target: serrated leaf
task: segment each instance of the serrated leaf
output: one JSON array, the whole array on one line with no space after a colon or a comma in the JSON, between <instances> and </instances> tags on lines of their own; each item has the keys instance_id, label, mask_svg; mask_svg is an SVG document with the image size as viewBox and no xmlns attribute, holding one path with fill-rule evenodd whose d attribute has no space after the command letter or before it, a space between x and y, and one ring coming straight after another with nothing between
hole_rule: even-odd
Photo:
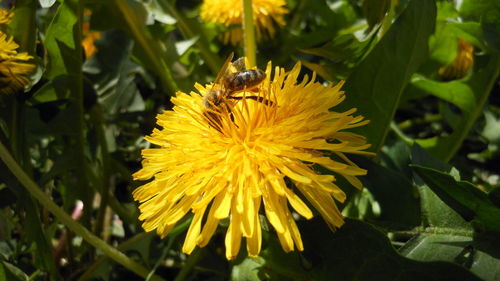
<instances>
[{"instance_id":1,"label":"serrated leaf","mask_svg":"<svg viewBox=\"0 0 500 281\"><path fill-rule=\"evenodd\" d=\"M49 60L46 72L46 76L49 78L54 78L58 76L71 73L73 74L75 69L80 69L82 60L82 56L80 42L76 42L77 38L74 32L79 29L78 24L78 18L75 11L77 5L71 1L67 1L58 7L55 16L47 29L45 38L44 45L48 52Z\"/></svg>"},{"instance_id":2,"label":"serrated leaf","mask_svg":"<svg viewBox=\"0 0 500 281\"><path fill-rule=\"evenodd\" d=\"M421 205L424 225L430 227L451 228L467 230L471 231L472 229L471 225L467 222L456 212L442 201L425 183L419 176L415 174L414 179L415 183L419 186L419 191L421 199ZM430 154L417 144L414 144L411 150L411 163L423 166L431 167L437 170L452 174L454 168L448 164L432 157Z\"/></svg>"},{"instance_id":3,"label":"serrated leaf","mask_svg":"<svg viewBox=\"0 0 500 281\"><path fill-rule=\"evenodd\" d=\"M500 209L489 200L487 194L477 188L472 184L466 181L458 181L450 175L430 168L417 165L412 165L412 169L418 173L435 193L466 220L469 221L473 220L478 223L480 228L500 233Z\"/></svg>"},{"instance_id":4,"label":"serrated leaf","mask_svg":"<svg viewBox=\"0 0 500 281\"><path fill-rule=\"evenodd\" d=\"M265 262L263 258L259 257L253 258L247 257L240 263L232 267L230 279L232 281L258 281L263 280L259 276L259 270Z\"/></svg>"},{"instance_id":5,"label":"serrated leaf","mask_svg":"<svg viewBox=\"0 0 500 281\"><path fill-rule=\"evenodd\" d=\"M121 25L120 28L126 27L124 30L130 33L136 42L134 50L135 54L139 59L144 67L151 70L158 75L159 78L166 93L173 95L178 88L170 70L170 68L173 62L166 61L167 57L159 41L152 37L151 33L146 26L146 20L147 12L143 4L135 1L128 0L128 1L115 0L108 2L109 8L114 11L118 11L117 17Z\"/></svg>"}]
</instances>

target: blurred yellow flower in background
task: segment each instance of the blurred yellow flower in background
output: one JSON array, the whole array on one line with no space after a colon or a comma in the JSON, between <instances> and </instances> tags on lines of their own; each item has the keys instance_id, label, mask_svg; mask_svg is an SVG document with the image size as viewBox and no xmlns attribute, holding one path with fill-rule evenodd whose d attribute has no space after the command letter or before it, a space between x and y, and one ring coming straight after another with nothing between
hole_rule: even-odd
<instances>
[{"instance_id":1,"label":"blurred yellow flower in background","mask_svg":"<svg viewBox=\"0 0 500 281\"><path fill-rule=\"evenodd\" d=\"M83 40L82 41L82 46L85 54L85 58L87 59L93 56L97 51L97 49L95 45L95 40L99 39L101 37L101 33L99 32L89 32L85 33L84 31L83 35L85 36Z\"/></svg>"},{"instance_id":2,"label":"blurred yellow flower in background","mask_svg":"<svg viewBox=\"0 0 500 281\"><path fill-rule=\"evenodd\" d=\"M94 32L90 31L90 18L93 12L89 9L84 9L84 21L82 25L82 36L84 37L82 41L82 46L85 54L85 58L88 59L94 55L97 51L97 49L95 45L95 40L99 39L101 36L101 32Z\"/></svg>"},{"instance_id":3,"label":"blurred yellow flower in background","mask_svg":"<svg viewBox=\"0 0 500 281\"><path fill-rule=\"evenodd\" d=\"M35 65L25 62L32 59L34 58L26 53L27 52L18 53L17 50L20 46L13 40L13 36L9 38L4 32L0 31L0 94L12 94L24 88L30 81L27 76L35 70ZM8 24L14 13L1 9L0 10L0 24Z\"/></svg>"},{"instance_id":4,"label":"blurred yellow flower in background","mask_svg":"<svg viewBox=\"0 0 500 281\"><path fill-rule=\"evenodd\" d=\"M10 23L11 20L14 15L11 11L8 11L4 9L0 9L0 24L6 24Z\"/></svg>"},{"instance_id":5,"label":"blurred yellow flower in background","mask_svg":"<svg viewBox=\"0 0 500 281\"><path fill-rule=\"evenodd\" d=\"M229 30L222 34L222 41L226 44L238 45L243 40L243 34L241 26L243 19L243 6L241 0L204 0L201 9L200 17L207 22L213 22L225 25ZM252 0L254 19L256 26L256 37L258 42L265 38L271 38L276 34L275 24L282 28L285 24L284 16L289 12L285 6L286 0Z\"/></svg>"},{"instance_id":6,"label":"blurred yellow flower in background","mask_svg":"<svg viewBox=\"0 0 500 281\"><path fill-rule=\"evenodd\" d=\"M466 76L469 72L473 66L474 62L474 46L465 40L459 39L458 44L457 56L451 64L441 67L438 72L440 76L447 80L453 80L462 78Z\"/></svg>"},{"instance_id":7,"label":"blurred yellow flower in background","mask_svg":"<svg viewBox=\"0 0 500 281\"><path fill-rule=\"evenodd\" d=\"M359 189L363 184L355 177L367 174L365 170L360 168L348 159L344 153L372 155L364 150L370 147L363 136L346 131L352 128L362 126L368 123L362 116L353 116L356 109L341 112L329 111L345 99L344 93L340 90L342 83L327 86L315 81L315 73L309 81L307 76L299 83L300 62L289 72L277 67L271 80L271 62L266 69L266 78L258 87L256 92L241 92L236 94L241 100L227 100L228 109L220 113L220 128L211 128L202 99L215 85L195 85L200 94L178 92L172 101L175 106L172 111L165 111L157 116L157 125L162 129L156 129L145 139L158 147L143 150L143 168L134 174L134 180L152 180L133 191L134 199L140 202L141 220L146 231L155 231L164 238L188 212L194 213L183 247L185 253L191 253L197 245L201 247L207 245L221 220L228 220L229 226L225 237L226 257L233 260L238 254L242 238L246 238L246 245L249 256L257 256L261 248L261 223L259 212L263 203L263 213L274 228L285 251L303 250L302 240L290 207L298 214L310 220L314 213L297 193L300 192L321 215L333 230L339 227L345 222L334 201L344 202L346 194L335 184L336 176L329 174L324 175L317 172L315 165L320 165L334 173L343 177ZM272 104L257 101L256 95Z\"/></svg>"}]
</instances>

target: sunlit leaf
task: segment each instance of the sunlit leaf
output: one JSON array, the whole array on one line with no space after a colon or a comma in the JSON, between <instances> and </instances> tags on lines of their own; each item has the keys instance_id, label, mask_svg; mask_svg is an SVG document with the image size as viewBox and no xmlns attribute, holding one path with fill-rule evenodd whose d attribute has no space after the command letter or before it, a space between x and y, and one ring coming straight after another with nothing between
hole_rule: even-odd
<instances>
[{"instance_id":1,"label":"sunlit leaf","mask_svg":"<svg viewBox=\"0 0 500 281\"><path fill-rule=\"evenodd\" d=\"M412 75L427 56L427 41L434 28L436 10L434 1L425 1L411 1L406 9L391 27L387 33L366 58L353 72L347 80L345 90L348 94L345 106L358 108L367 119L371 120L371 124L363 129L363 133L367 136L368 142L372 144L375 151L379 149L385 138L403 90Z\"/></svg>"},{"instance_id":2,"label":"sunlit leaf","mask_svg":"<svg viewBox=\"0 0 500 281\"><path fill-rule=\"evenodd\" d=\"M487 194L482 191L467 181L458 181L448 174L430 168L414 165L411 167L416 171L441 199L445 202L461 215L465 220L469 221L474 220L479 223L481 228L493 231L500 232L500 208L496 207L488 198Z\"/></svg>"},{"instance_id":3,"label":"sunlit leaf","mask_svg":"<svg viewBox=\"0 0 500 281\"><path fill-rule=\"evenodd\" d=\"M473 90L469 85L460 81L440 82L429 79L419 74L415 74L411 79L411 83L416 87L426 92L451 103L455 105L461 109L465 112L469 113L473 111L476 107L476 102Z\"/></svg>"}]
</instances>

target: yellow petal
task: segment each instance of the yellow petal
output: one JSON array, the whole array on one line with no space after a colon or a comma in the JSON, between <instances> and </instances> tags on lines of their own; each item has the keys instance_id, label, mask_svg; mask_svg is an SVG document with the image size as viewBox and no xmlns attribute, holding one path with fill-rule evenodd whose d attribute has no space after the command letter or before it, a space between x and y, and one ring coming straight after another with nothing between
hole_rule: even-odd
<instances>
[{"instance_id":1,"label":"yellow petal","mask_svg":"<svg viewBox=\"0 0 500 281\"><path fill-rule=\"evenodd\" d=\"M195 213L195 214L188 230L185 241L183 245L182 251L187 254L190 254L194 249L198 241L198 237L200 233L201 227L201 222L206 209L207 208L203 208L199 210Z\"/></svg>"}]
</instances>

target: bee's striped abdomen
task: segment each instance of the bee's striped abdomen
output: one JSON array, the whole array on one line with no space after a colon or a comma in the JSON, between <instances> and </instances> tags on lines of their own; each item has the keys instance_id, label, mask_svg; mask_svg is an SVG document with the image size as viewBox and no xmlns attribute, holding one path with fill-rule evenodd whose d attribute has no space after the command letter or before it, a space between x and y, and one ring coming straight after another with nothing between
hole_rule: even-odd
<instances>
[{"instance_id":1,"label":"bee's striped abdomen","mask_svg":"<svg viewBox=\"0 0 500 281\"><path fill-rule=\"evenodd\" d=\"M224 85L226 89L232 92L240 91L245 89L249 89L253 88L259 84L265 79L266 75L262 70L258 69L248 69L250 70L245 70L230 74L225 77L224 81Z\"/></svg>"}]
</instances>

